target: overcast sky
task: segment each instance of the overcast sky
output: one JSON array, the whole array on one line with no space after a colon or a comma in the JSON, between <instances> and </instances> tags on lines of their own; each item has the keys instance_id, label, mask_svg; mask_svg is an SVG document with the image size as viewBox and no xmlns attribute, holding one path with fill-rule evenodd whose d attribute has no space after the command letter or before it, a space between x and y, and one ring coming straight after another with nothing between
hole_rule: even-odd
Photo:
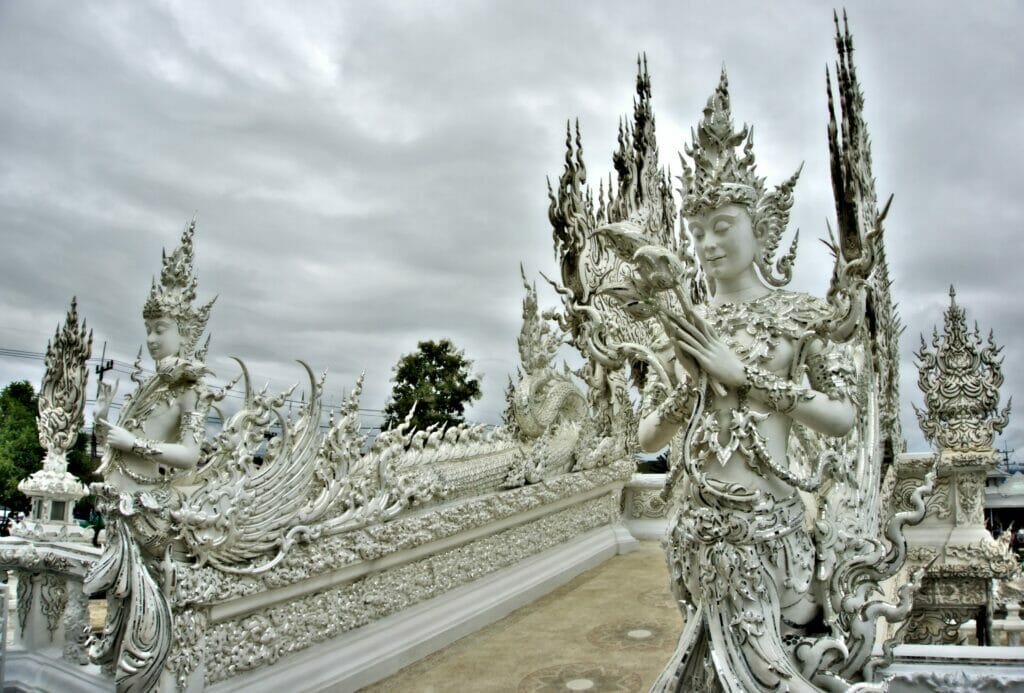
<instances>
[{"instance_id":1,"label":"overcast sky","mask_svg":"<svg viewBox=\"0 0 1024 693\"><path fill-rule=\"evenodd\" d=\"M163 247L173 248L186 221L198 213L196 246L201 298L220 295L212 315L210 365L223 380L237 372L228 355L243 357L257 380L283 387L302 378L294 358L327 370L335 403L365 369L364 408L381 409L388 395L392 367L422 339L450 338L476 363L485 396L468 412L471 420L498 423L507 375L516 369L521 292L518 267L555 274L544 178L560 174L566 118L579 118L591 183L610 170L618 118L631 112L637 53L648 54L662 163L673 165L725 63L729 71L734 118L756 125L759 171L774 185L805 161L791 224L803 230L793 288L823 295L831 264L819 242L833 213L827 168L824 68L834 60L831 7L819 2L787 3L435 2L384 3L22 2L0 0L0 348L41 352L73 296L110 357L129 363L143 339L140 312ZM901 343L905 434L913 451L926 448L908 403L921 402L912 355L920 334L941 323L951 282L969 315L1005 345L1005 398L1024 389L1024 332L1020 309L1024 207L1019 168L1023 153L1024 5L1006 0L981 3L848 3L880 195L896 194L886 231L896 300L907 329ZM43 371L39 360L0 357L0 384L25 378L38 385ZM1024 426L1016 415L1003 438L1011 448L1024 448ZM558 298L542 291L542 303L555 306Z\"/></svg>"}]
</instances>

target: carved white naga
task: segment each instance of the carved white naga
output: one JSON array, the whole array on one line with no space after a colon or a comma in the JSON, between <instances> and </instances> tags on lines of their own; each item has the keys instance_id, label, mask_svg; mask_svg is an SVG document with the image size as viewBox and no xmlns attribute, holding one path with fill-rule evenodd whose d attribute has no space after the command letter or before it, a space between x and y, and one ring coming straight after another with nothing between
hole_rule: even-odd
<instances>
[{"instance_id":1,"label":"carved white naga","mask_svg":"<svg viewBox=\"0 0 1024 693\"><path fill-rule=\"evenodd\" d=\"M897 336L901 330L891 302L882 239L885 210L878 211L861 93L852 61L852 38L837 20L837 87L843 121L837 121L828 79L829 139L838 225L833 279L825 300L773 289L788 283L796 245L775 262L798 173L771 192L755 173L752 132L733 128L725 72L707 107L682 164L682 213L692 223L676 231L677 210L667 174L659 165L646 61L639 65L633 125L619 126L619 147L612 160L619 180L600 185L596 205L586 181L579 130L568 133L565 170L550 198L555 247L561 266L562 324L588 361L580 373L603 404L602 433L614 435L622 424L637 426L620 408L628 399L625 371L643 392L640 418L674 434L666 494L674 503L667 548L674 589L687 621L677 651L654 688L658 690L840 690L869 687L879 661L872 658L878 618L899 622L908 614L915 583L900 588L898 604L885 603L880 585L902 567L907 547L901 528L922 518L928 484L915 494L913 509L887 522L880 516L879 489L883 473L903 444L898 422ZM758 298L715 301L715 281L693 252L708 252L695 225L724 210L738 218L746 214L757 240ZM853 412L849 434L830 438L799 422L797 408L808 411L821 404ZM743 374L732 385L707 375L719 365L696 360L712 342L724 345ZM716 251L711 267L731 262Z\"/></svg>"},{"instance_id":2,"label":"carved white naga","mask_svg":"<svg viewBox=\"0 0 1024 693\"><path fill-rule=\"evenodd\" d=\"M117 427L104 421L112 389L101 391L97 426L106 445L104 483L94 485L108 519L109 540L103 556L86 581L87 592L107 591L109 606L106 627L89 651L94 661L113 667L118 691L146 691L166 680L186 689L197 664L193 645L200 618L190 604L176 602L175 582L188 582L186 572L206 566L239 579L273 570L296 544L386 521L412 507L458 496L535 483L556 474L611 463L622 451L607 442L599 442L585 399L568 374L551 366L563 335L538 314L535 289L527 284L519 346L524 374L510 403L513 425L486 431L483 425L412 430L408 422L380 434L367 450L368 437L360 431L359 408L362 377L322 431L324 379L303 363L310 385L297 415L284 410L295 388L276 394L252 389L248 370L240 360L241 375L223 390L204 386L206 346L194 351L213 302L193 308L197 284L193 269L194 222L186 228L178 248L164 259L159 285L155 282L144 312L157 374L142 378L141 355L133 378L138 390L126 398ZM244 403L208 442L205 433L207 413L241 379Z\"/></svg>"}]
</instances>

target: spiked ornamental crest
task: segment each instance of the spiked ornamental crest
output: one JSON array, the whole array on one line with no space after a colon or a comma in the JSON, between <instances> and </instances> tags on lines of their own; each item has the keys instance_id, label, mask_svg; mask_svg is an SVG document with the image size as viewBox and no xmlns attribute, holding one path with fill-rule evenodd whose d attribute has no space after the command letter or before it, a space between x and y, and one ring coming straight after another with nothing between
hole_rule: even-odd
<instances>
[{"instance_id":1,"label":"spiked ornamental crest","mask_svg":"<svg viewBox=\"0 0 1024 693\"><path fill-rule=\"evenodd\" d=\"M682 212L685 217L707 212L728 204L738 204L746 209L761 240L761 251L756 261L763 278L774 287L783 286L790 281L797 243L795 236L788 252L772 265L793 204L793 190L800 174L800 170L772 191L766 191L764 178L757 176L753 146L753 129L745 125L741 131L735 132L732 120L727 76L724 66L718 87L709 98L701 121L692 135L693 143L684 150L693 162L692 167L684 156L680 155L683 173L681 178Z\"/></svg>"},{"instance_id":2,"label":"spiked ornamental crest","mask_svg":"<svg viewBox=\"0 0 1024 693\"><path fill-rule=\"evenodd\" d=\"M991 450L996 432L1001 432L1008 423L1011 403L999 411L999 388L1003 381L1000 352L990 331L986 346L976 325L973 333L967 329L965 310L956 303L954 288L950 286L950 306L945 313L943 334L933 331L931 349L927 347L922 335L920 347L915 355L919 361L919 386L925 398L925 410L913 405L922 431L927 439L939 448L962 452Z\"/></svg>"},{"instance_id":3,"label":"spiked ornamental crest","mask_svg":"<svg viewBox=\"0 0 1024 693\"><path fill-rule=\"evenodd\" d=\"M196 223L194 218L183 232L179 246L169 255L162 251L162 267L159 284L154 280L150 294L143 307L143 318L147 320L162 317L172 318L177 324L182 340L182 356L191 355L208 321L211 308L216 298L199 307L192 306L196 297L197 279L193 270L194 251L193 238Z\"/></svg>"}]
</instances>

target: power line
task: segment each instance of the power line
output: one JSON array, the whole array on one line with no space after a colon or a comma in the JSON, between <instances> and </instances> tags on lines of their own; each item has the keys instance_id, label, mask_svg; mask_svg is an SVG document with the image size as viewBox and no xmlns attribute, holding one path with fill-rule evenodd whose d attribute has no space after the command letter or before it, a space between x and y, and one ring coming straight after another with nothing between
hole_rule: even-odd
<instances>
[{"instance_id":1,"label":"power line","mask_svg":"<svg viewBox=\"0 0 1024 693\"><path fill-rule=\"evenodd\" d=\"M102 357L91 357L85 361L86 365L93 365L99 376L99 380L103 380L103 373L108 372L131 376L137 372L135 365L116 359L105 359L105 343ZM0 357L45 361L45 353L4 347L0 347ZM325 413L329 416L335 412L340 413L343 404L325 404L321 403L321 419ZM356 412L363 415L385 417L384 410L359 407ZM359 425L358 431L370 433L382 431L382 425ZM306 406L306 400L289 398L284 400L290 411L293 406ZM207 417L207 426L223 425L223 418L211 415ZM244 394L229 389L224 396L238 400L244 399ZM120 410L124 403L120 401L110 402L109 408L113 410ZM90 425L83 425L80 432L90 436L94 427ZM329 431L331 426L321 421L318 426L321 431ZM156 370L143 367L140 371L146 375L153 375ZM96 399L86 397L85 404L92 407L96 404ZM225 387L227 382L212 383L214 387ZM492 429L497 426L488 423L487 428Z\"/></svg>"},{"instance_id":2,"label":"power line","mask_svg":"<svg viewBox=\"0 0 1024 693\"><path fill-rule=\"evenodd\" d=\"M4 347L0 347L0 357L4 357L40 361L45 361L45 353ZM115 359L106 359L107 363L113 364L111 368L105 370L119 374L131 376L136 372L136 365ZM385 417L383 409L376 409L360 407L357 412L364 414ZM103 357L91 357L86 361L86 365L92 365L97 368L104 367ZM327 404L321 403L322 408L329 413L341 410L342 404ZM242 400L245 396L240 392L231 390L224 394L231 399ZM302 399L288 398L284 400L285 404L302 406L306 402ZM154 369L143 367L140 371L147 376L155 373ZM227 382L214 382L210 384L215 387L225 387ZM95 399L87 399L86 404L95 404Z\"/></svg>"}]
</instances>

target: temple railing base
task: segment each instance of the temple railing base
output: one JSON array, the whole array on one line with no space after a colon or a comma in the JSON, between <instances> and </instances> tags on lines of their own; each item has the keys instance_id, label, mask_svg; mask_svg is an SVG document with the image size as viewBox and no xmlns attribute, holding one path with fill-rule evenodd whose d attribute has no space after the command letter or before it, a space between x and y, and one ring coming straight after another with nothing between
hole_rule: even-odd
<instances>
[{"instance_id":1,"label":"temple railing base","mask_svg":"<svg viewBox=\"0 0 1024 693\"><path fill-rule=\"evenodd\" d=\"M640 540L661 540L665 533L668 522L669 505L661 499L660 495L665 482L665 474L644 474L636 473L627 481L623 490L623 520L632 535Z\"/></svg>"},{"instance_id":2,"label":"temple railing base","mask_svg":"<svg viewBox=\"0 0 1024 693\"><path fill-rule=\"evenodd\" d=\"M73 691L77 693L112 693L115 689L113 680L101 673L99 666L94 665L84 666L62 659L58 650L51 652L35 650L31 651L16 647L7 649L4 664L4 691L12 690L27 693L50 693L54 691Z\"/></svg>"},{"instance_id":3,"label":"temple railing base","mask_svg":"<svg viewBox=\"0 0 1024 693\"><path fill-rule=\"evenodd\" d=\"M910 693L960 691L976 693L988 693L1024 690L1024 647L992 647L945 645L900 645L895 650L894 664L879 672L879 680L890 677L889 693Z\"/></svg>"},{"instance_id":4,"label":"temple railing base","mask_svg":"<svg viewBox=\"0 0 1024 693\"><path fill-rule=\"evenodd\" d=\"M159 690L200 691L266 690L276 683L292 692L327 690L357 690L527 604L616 554L632 551L640 545L623 524L620 510L623 486L632 471L632 461L622 460L607 466L559 476L534 484L428 506L386 522L296 545L278 566L257 575L233 575L209 567L177 566L172 600L175 638ZM99 554L90 547L10 539L0 542L0 567L19 573L20 636L8 659L9 680L16 690L98 691L114 689L110 674L84 664L81 639L89 619L80 581Z\"/></svg>"},{"instance_id":5,"label":"temple railing base","mask_svg":"<svg viewBox=\"0 0 1024 693\"><path fill-rule=\"evenodd\" d=\"M281 659L273 665L211 686L207 690L213 693L254 690L256 686L270 690L286 688L292 693L327 690L354 691L375 682L532 602L589 569L615 555L634 549L637 542L620 526L603 526L506 569L329 641Z\"/></svg>"},{"instance_id":6,"label":"temple railing base","mask_svg":"<svg viewBox=\"0 0 1024 693\"><path fill-rule=\"evenodd\" d=\"M614 555L640 547L622 522L620 511L623 486L630 472L630 464L624 460L608 467L562 476L540 484L458 501L383 526L380 538L387 541L380 554L331 570L325 567L289 587L214 601L209 608L203 653L206 691L233 691L286 686L291 693L324 690L357 690L527 604ZM342 536L338 540L358 547L357 537ZM249 633L265 634L255 642Z\"/></svg>"}]
</instances>

